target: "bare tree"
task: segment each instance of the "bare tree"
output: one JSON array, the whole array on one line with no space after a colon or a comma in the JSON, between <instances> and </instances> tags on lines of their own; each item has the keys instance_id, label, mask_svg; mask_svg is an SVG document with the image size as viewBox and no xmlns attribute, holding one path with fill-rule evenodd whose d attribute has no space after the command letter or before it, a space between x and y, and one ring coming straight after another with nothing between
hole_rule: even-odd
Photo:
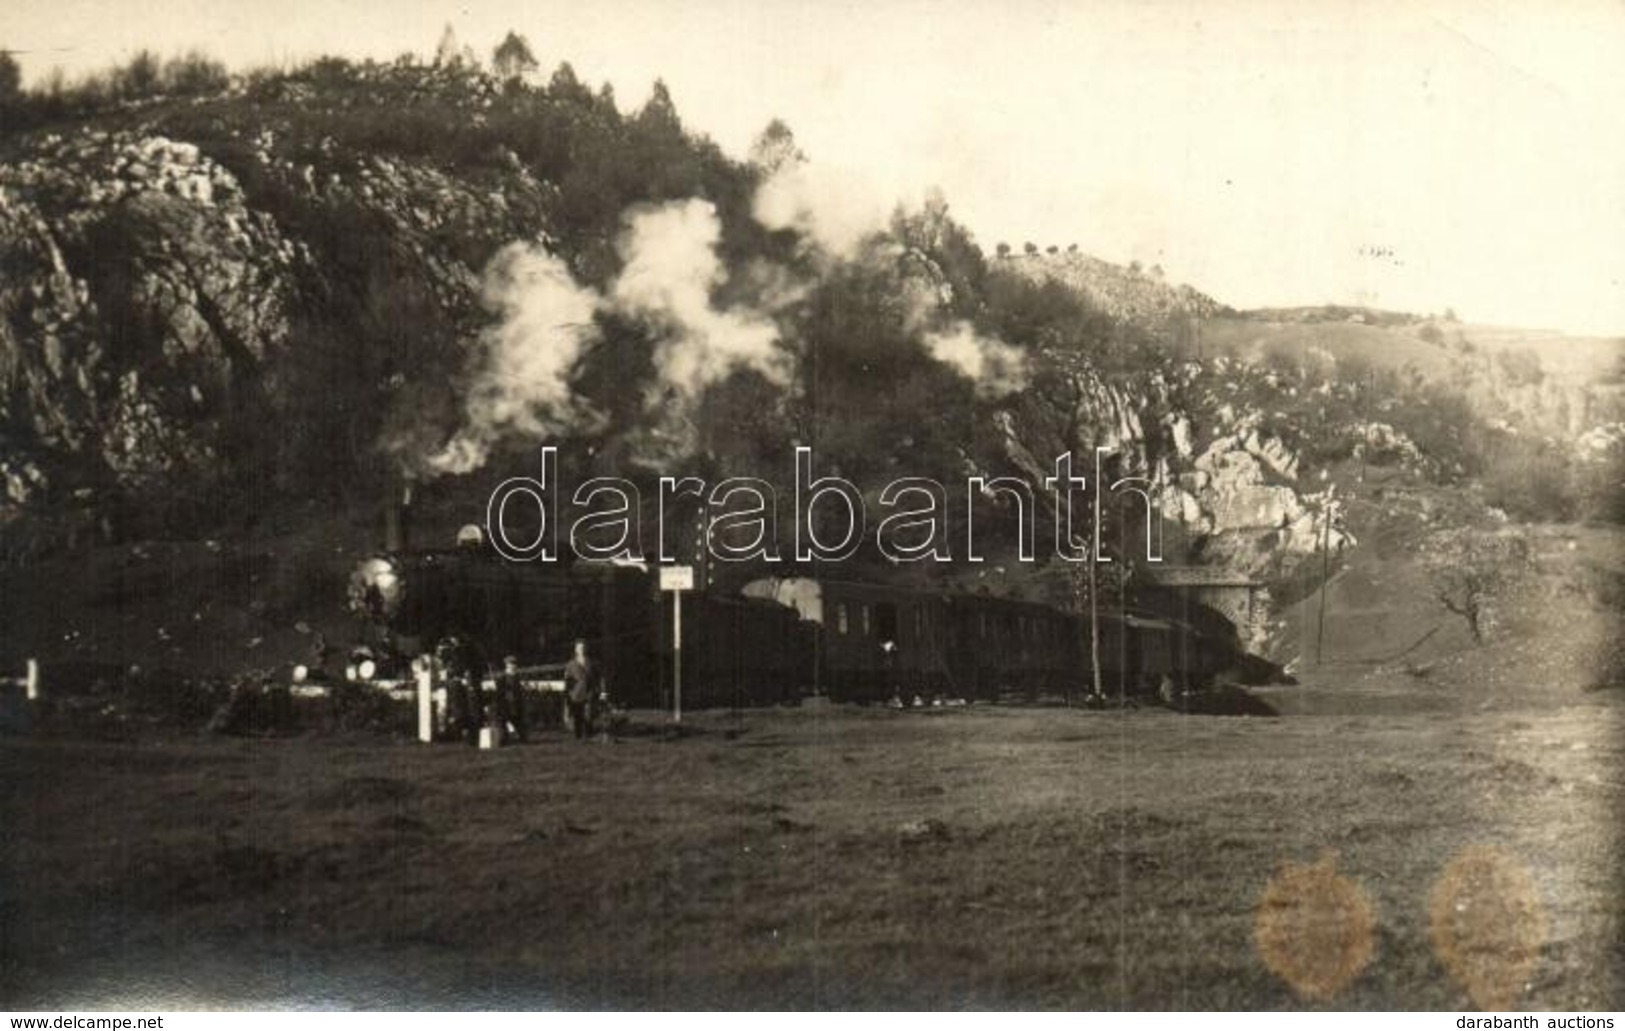
<instances>
[{"instance_id":1,"label":"bare tree","mask_svg":"<svg viewBox=\"0 0 1625 1031\"><path fill-rule=\"evenodd\" d=\"M1486 618L1495 600L1513 586L1529 562L1529 544L1522 532L1512 528L1494 529L1478 526L1465 526L1439 530L1423 543L1424 567L1435 596L1448 610L1464 619L1475 643L1484 643Z\"/></svg>"}]
</instances>

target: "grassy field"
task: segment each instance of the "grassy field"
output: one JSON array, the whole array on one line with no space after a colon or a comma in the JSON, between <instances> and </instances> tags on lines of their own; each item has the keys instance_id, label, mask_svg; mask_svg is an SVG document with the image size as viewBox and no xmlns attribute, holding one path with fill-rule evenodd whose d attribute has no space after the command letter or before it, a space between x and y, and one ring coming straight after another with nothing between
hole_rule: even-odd
<instances>
[{"instance_id":1,"label":"grassy field","mask_svg":"<svg viewBox=\"0 0 1625 1031\"><path fill-rule=\"evenodd\" d=\"M171 1006L560 1007L1211 1007L1464 1008L1496 1001L1551 1010L1625 1006L1621 817L1625 804L1625 696L1609 690L1537 710L1232 718L1011 707L902 711L832 707L694 715L674 740L645 712L618 743L576 745L557 735L492 753L372 737L247 740L164 733L119 742L28 736L1 739L0 1006L31 1008ZM1488 846L1502 867L1452 894L1438 887L1447 865ZM1334 881L1362 914L1312 903ZM1307 909L1281 909L1280 890L1309 885ZM1445 937L1471 953L1447 962ZM1478 923L1442 933L1440 917Z\"/></svg>"}]
</instances>

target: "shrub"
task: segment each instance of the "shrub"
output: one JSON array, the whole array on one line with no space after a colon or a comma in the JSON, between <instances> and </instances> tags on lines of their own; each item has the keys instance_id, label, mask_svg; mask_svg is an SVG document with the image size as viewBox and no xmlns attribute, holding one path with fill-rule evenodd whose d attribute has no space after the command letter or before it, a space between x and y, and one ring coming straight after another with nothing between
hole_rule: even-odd
<instances>
[{"instance_id":1,"label":"shrub","mask_svg":"<svg viewBox=\"0 0 1625 1031\"><path fill-rule=\"evenodd\" d=\"M186 96L205 95L221 91L230 84L230 77L224 65L196 51L192 51L164 63L161 75L162 92Z\"/></svg>"},{"instance_id":2,"label":"shrub","mask_svg":"<svg viewBox=\"0 0 1625 1031\"><path fill-rule=\"evenodd\" d=\"M1544 372L1539 356L1527 347L1497 352L1494 359L1497 366L1502 372L1509 384L1515 387L1532 386L1540 384L1544 378Z\"/></svg>"},{"instance_id":3,"label":"shrub","mask_svg":"<svg viewBox=\"0 0 1625 1031\"><path fill-rule=\"evenodd\" d=\"M1502 437L1487 449L1482 477L1485 501L1518 519L1532 521L1567 521L1577 514L1571 473L1567 456L1556 448L1542 442L1519 437Z\"/></svg>"}]
</instances>

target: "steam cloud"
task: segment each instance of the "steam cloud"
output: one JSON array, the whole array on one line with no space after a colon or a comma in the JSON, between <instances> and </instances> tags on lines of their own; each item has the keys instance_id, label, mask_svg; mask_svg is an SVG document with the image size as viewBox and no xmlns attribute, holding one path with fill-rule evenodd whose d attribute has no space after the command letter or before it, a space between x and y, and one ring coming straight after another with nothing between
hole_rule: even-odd
<instances>
[{"instance_id":1,"label":"steam cloud","mask_svg":"<svg viewBox=\"0 0 1625 1031\"><path fill-rule=\"evenodd\" d=\"M980 333L966 320L954 320L944 328L932 328L933 321L940 321L940 314L948 302L951 292L915 277L904 278L900 286L905 313L904 324L909 333L919 333L924 347L934 360L949 366L974 384L977 396L994 401L1025 388L1030 382L1029 356L1020 348Z\"/></svg>"},{"instance_id":2,"label":"steam cloud","mask_svg":"<svg viewBox=\"0 0 1625 1031\"><path fill-rule=\"evenodd\" d=\"M500 251L487 268L482 296L488 309L501 319L480 336L480 364L465 402L466 425L441 452L428 460L428 468L435 473L466 473L484 464L493 445L509 432L535 437L564 428L589 426L600 418L573 393L568 379L578 359L599 338L593 316L600 303L596 293L578 285L563 262L536 245L515 243Z\"/></svg>"},{"instance_id":3,"label":"steam cloud","mask_svg":"<svg viewBox=\"0 0 1625 1031\"><path fill-rule=\"evenodd\" d=\"M778 162L753 199L753 216L768 229L795 229L830 256L842 260L896 260L897 251L889 247L864 252L862 245L886 227L888 206L878 199L883 194L872 185L837 170L794 159ZM944 302L940 292L915 279L905 279L901 285L908 331L921 332L925 349L935 360L947 364L974 383L978 395L992 400L1025 388L1030 380L1027 354L1012 345L978 334L968 322L956 321L945 330L932 331L925 329Z\"/></svg>"},{"instance_id":4,"label":"steam cloud","mask_svg":"<svg viewBox=\"0 0 1625 1031\"><path fill-rule=\"evenodd\" d=\"M716 253L722 230L713 204L692 199L634 211L618 244L625 266L606 297L577 283L564 263L535 244L511 244L498 253L486 270L483 291L485 306L500 319L480 336L473 381L465 400L465 425L448 444L424 463L425 471L436 474L471 472L485 463L494 444L510 435L534 438L563 431L589 431L601 427L604 419L576 394L570 379L579 360L601 340L594 316L609 311L654 325L663 332L653 357L660 379L650 394L650 408L663 407L667 417L691 408L707 389L740 369L753 369L781 388L790 384L794 361L769 314L747 306L724 309L712 304L712 293L727 281L727 273ZM772 283L770 293L783 298L795 296L787 286Z\"/></svg>"},{"instance_id":5,"label":"steam cloud","mask_svg":"<svg viewBox=\"0 0 1625 1031\"><path fill-rule=\"evenodd\" d=\"M758 189L753 201L753 215L760 224L774 230L795 229L831 256L850 259L865 239L885 228L889 205L880 200L881 191L852 173L801 161L788 161L781 164Z\"/></svg>"},{"instance_id":6,"label":"steam cloud","mask_svg":"<svg viewBox=\"0 0 1625 1031\"><path fill-rule=\"evenodd\" d=\"M748 308L719 309L712 304L711 294L728 279L716 250L722 231L714 206L705 200L691 199L632 214L619 245L625 267L612 289L612 300L618 310L664 327L668 332L654 353L663 386L691 404L709 387L740 369L753 369L779 386L788 386L792 369L791 354L779 344L779 332L769 317Z\"/></svg>"},{"instance_id":7,"label":"steam cloud","mask_svg":"<svg viewBox=\"0 0 1625 1031\"><path fill-rule=\"evenodd\" d=\"M991 399L1007 396L1026 387L1029 381L1029 368L1026 354L1015 346L981 335L967 322L957 321L946 331L929 333L924 337L925 346L934 359L954 368L973 383L979 396Z\"/></svg>"},{"instance_id":8,"label":"steam cloud","mask_svg":"<svg viewBox=\"0 0 1625 1031\"><path fill-rule=\"evenodd\" d=\"M579 361L599 343L598 315L615 314L644 322L659 332L653 359L659 377L647 397L648 427L670 452L686 453L694 442L682 424L708 389L740 370L753 370L783 389L792 386L796 353L783 339L774 317L812 288L784 268L759 262L744 269L733 285L757 300L720 307L713 297L730 279L718 253L722 224L709 201L695 198L629 211L618 245L624 269L604 295L575 281L565 263L536 244L513 243L498 253L486 270L482 300L498 321L479 336L464 406L464 425L448 444L418 465L419 473L466 473L481 467L501 439L599 430L606 419L577 394L571 380ZM776 167L754 196L753 216L768 229L792 229L835 260L897 260L893 250L863 247L886 226L887 209L878 190L843 173L788 160ZM929 327L944 302L923 284L905 279L908 333L918 335L928 353L972 381L979 396L995 399L1024 388L1030 379L1027 355L1017 347L982 335L962 319L937 330Z\"/></svg>"}]
</instances>

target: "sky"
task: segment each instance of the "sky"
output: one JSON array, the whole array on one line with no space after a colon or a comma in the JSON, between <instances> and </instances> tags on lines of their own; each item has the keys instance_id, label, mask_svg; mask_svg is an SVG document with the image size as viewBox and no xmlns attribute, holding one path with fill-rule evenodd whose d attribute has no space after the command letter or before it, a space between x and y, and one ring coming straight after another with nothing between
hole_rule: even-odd
<instances>
[{"instance_id":1,"label":"sky","mask_svg":"<svg viewBox=\"0 0 1625 1031\"><path fill-rule=\"evenodd\" d=\"M322 53L390 58L404 51L431 54L445 24L483 55L511 28L526 36L546 69L566 59L587 82L611 81L624 110L642 102L656 77L665 79L685 123L739 157L772 117L789 123L803 152L858 194L911 203L937 187L982 245L1073 245L1112 262L1142 261L1237 307L1353 302L1426 313L1452 308L1466 321L1625 335L1625 4L1618 0L1412 0L1396 3L1331 0L1001 0L550 0L447 3L423 0L10 0L0 7L0 46L18 51L26 75L97 70L145 46L167 54L198 47L236 67L293 62Z\"/></svg>"}]
</instances>

